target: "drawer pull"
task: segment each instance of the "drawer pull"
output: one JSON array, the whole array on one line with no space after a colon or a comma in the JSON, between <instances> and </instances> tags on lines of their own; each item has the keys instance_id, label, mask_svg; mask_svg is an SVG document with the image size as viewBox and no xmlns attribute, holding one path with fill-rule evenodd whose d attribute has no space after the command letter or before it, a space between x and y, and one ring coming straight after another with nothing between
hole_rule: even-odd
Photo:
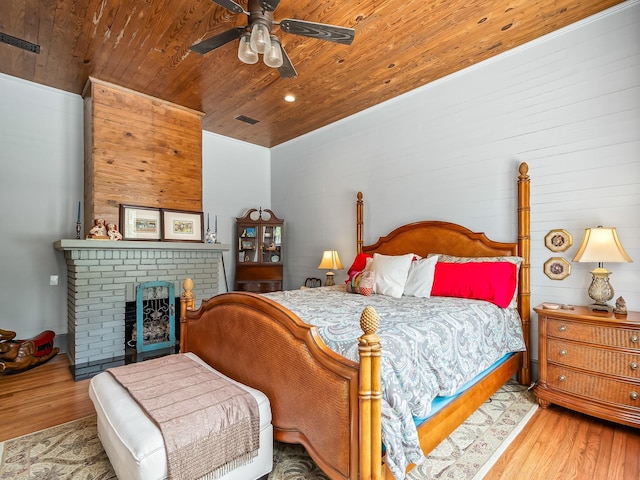
<instances>
[{"instance_id":1,"label":"drawer pull","mask_svg":"<svg viewBox=\"0 0 640 480\"><path fill-rule=\"evenodd\" d=\"M631 370L637 370L639 366L637 362L631 362L630 365L629 364Z\"/></svg>"},{"instance_id":2,"label":"drawer pull","mask_svg":"<svg viewBox=\"0 0 640 480\"><path fill-rule=\"evenodd\" d=\"M559 331L561 332L565 332L567 329L566 325L562 325L559 327ZM637 342L637 337L636 340Z\"/></svg>"},{"instance_id":3,"label":"drawer pull","mask_svg":"<svg viewBox=\"0 0 640 480\"><path fill-rule=\"evenodd\" d=\"M565 382L566 380L566 376L564 375L560 375L558 378L559 381L561 382Z\"/></svg>"},{"instance_id":4,"label":"drawer pull","mask_svg":"<svg viewBox=\"0 0 640 480\"><path fill-rule=\"evenodd\" d=\"M638 400L639 397L640 399L640 394L638 392L632 391L630 394L630 398L633 400Z\"/></svg>"},{"instance_id":5,"label":"drawer pull","mask_svg":"<svg viewBox=\"0 0 640 480\"><path fill-rule=\"evenodd\" d=\"M630 339L632 343L638 343L640 339L640 337L639 336L634 334L635 335L632 335Z\"/></svg>"},{"instance_id":6,"label":"drawer pull","mask_svg":"<svg viewBox=\"0 0 640 480\"><path fill-rule=\"evenodd\" d=\"M560 350L559 354L562 356L566 356L567 354L567 350L565 349L561 349L563 350Z\"/></svg>"}]
</instances>

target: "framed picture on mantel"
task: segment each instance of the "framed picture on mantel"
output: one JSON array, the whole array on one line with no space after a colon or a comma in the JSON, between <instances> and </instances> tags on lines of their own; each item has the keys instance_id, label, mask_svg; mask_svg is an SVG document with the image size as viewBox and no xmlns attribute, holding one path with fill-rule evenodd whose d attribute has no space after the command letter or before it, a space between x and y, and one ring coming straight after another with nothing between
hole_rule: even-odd
<instances>
[{"instance_id":1,"label":"framed picture on mantel","mask_svg":"<svg viewBox=\"0 0 640 480\"><path fill-rule=\"evenodd\" d=\"M198 242L203 242L203 212L194 212L173 210L161 209L162 225L162 240L167 241Z\"/></svg>"},{"instance_id":2,"label":"framed picture on mantel","mask_svg":"<svg viewBox=\"0 0 640 480\"><path fill-rule=\"evenodd\" d=\"M120 229L124 240L135 240L160 241L162 232L160 209L147 207L127 205L120 205Z\"/></svg>"}]
</instances>

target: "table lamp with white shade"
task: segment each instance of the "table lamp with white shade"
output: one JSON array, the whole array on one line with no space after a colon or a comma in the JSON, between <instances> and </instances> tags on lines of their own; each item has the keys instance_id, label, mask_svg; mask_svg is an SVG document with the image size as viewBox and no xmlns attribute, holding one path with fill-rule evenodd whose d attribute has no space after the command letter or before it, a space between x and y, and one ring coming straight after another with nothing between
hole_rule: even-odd
<instances>
[{"instance_id":1,"label":"table lamp with white shade","mask_svg":"<svg viewBox=\"0 0 640 480\"><path fill-rule=\"evenodd\" d=\"M589 262L598 263L598 267L591 271L592 281L588 289L588 294L595 302L588 306L588 310L613 312L613 307L606 303L614 297L614 291L609 281L610 272L602 265L606 262L633 262L622 246L617 234L616 228L599 226L595 228L589 228L585 229L584 237L573 261L584 263Z\"/></svg>"},{"instance_id":2,"label":"table lamp with white shade","mask_svg":"<svg viewBox=\"0 0 640 480\"><path fill-rule=\"evenodd\" d=\"M330 286L335 285L334 278L334 274L332 270L340 270L344 268L341 262L337 250L325 250L321 261L317 269L322 269L329 270L326 275L326 280L325 285Z\"/></svg>"}]
</instances>

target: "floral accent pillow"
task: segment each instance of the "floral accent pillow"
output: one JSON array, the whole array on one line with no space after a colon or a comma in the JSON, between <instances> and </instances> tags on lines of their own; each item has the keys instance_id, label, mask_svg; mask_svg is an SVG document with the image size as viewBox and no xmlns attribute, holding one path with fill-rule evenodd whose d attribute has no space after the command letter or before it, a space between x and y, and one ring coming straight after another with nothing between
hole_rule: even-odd
<instances>
[{"instance_id":1,"label":"floral accent pillow","mask_svg":"<svg viewBox=\"0 0 640 480\"><path fill-rule=\"evenodd\" d=\"M374 270L367 270L354 274L346 285L346 291L352 293L360 294L366 296L370 296L373 292L376 278Z\"/></svg>"}]
</instances>

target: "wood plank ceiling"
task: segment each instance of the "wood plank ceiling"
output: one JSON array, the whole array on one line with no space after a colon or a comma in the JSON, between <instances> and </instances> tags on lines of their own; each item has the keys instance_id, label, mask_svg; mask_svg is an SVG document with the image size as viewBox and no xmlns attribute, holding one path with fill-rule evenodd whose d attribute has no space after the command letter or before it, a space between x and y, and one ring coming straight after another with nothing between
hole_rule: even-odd
<instances>
[{"instance_id":1,"label":"wood plank ceiling","mask_svg":"<svg viewBox=\"0 0 640 480\"><path fill-rule=\"evenodd\" d=\"M1 0L0 5L0 32L41 46L39 55L0 42L0 69L2 73L79 94L90 76L206 113L202 125L207 131L270 148L380 103L613 6L623 0L297 0L282 0L275 12L274 19L291 18L355 28L355 41L349 46L288 34L274 26L273 33L279 37L299 75L291 79L281 79L276 70L261 63L246 65L237 60L237 40L202 56L188 50L192 44L247 22L245 14L234 14L209 0ZM259 121L254 126L236 119L240 114ZM292 93L298 100L289 104L282 99ZM246 9L246 0L236 0Z\"/></svg>"}]
</instances>

